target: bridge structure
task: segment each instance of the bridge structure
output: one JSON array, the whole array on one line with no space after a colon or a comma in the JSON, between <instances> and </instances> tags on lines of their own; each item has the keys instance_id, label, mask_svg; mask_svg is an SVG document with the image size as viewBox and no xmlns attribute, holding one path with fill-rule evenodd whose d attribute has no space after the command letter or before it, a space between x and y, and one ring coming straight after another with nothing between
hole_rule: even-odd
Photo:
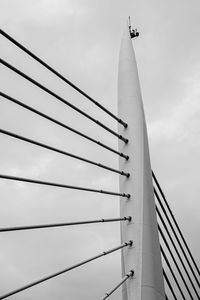
<instances>
[{"instance_id":1,"label":"bridge structure","mask_svg":"<svg viewBox=\"0 0 200 300\"><path fill-rule=\"evenodd\" d=\"M118 85L118 117L75 85L23 45L4 31L0 30L2 36L35 60L45 68L85 97L94 105L101 109L118 123L118 132L116 132L78 107L12 65L7 61L0 59L2 65L36 87L72 109L120 140L117 150L75 129L68 124L60 121L27 104L0 91L1 100L8 101L59 126L88 141L106 149L119 157L119 169L115 169L109 166L93 161L86 157L79 156L37 141L10 131L5 128L0 128L0 133L13 139L17 139L29 144L70 157L109 171L119 174L119 192L80 186L38 180L31 178L18 177L7 174L0 174L0 180L16 181L31 184L77 190L90 193L98 193L118 197L120 202L120 215L109 219L100 217L99 219L60 223L29 225L10 227L0 227L0 234L5 234L13 231L34 230L44 228L49 228L101 223L120 222L121 244L97 254L92 257L87 257L83 260L47 275L16 289L0 295L0 299L13 298L13 296L35 286L78 268L86 264L117 251L121 251L121 281L107 291L102 291L102 299L110 298L115 299L115 291L121 288L122 292L122 300L135 300L190 299L195 300L200 298L199 269L158 181L152 169L150 160L147 131L139 80L135 55L131 39L139 36L134 34L127 22L123 35L119 58Z\"/></svg>"}]
</instances>

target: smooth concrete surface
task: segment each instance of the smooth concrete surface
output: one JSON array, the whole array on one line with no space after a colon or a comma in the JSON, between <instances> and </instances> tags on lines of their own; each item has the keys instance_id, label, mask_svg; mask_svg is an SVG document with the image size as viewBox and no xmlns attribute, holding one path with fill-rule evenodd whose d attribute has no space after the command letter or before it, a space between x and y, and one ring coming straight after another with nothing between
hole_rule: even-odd
<instances>
[{"instance_id":1,"label":"smooth concrete surface","mask_svg":"<svg viewBox=\"0 0 200 300\"><path fill-rule=\"evenodd\" d=\"M129 32L128 24L127 23L122 40L119 59L118 88L118 112L119 118L128 123L128 129L119 124L119 133L129 139L129 143L125 144L119 140L119 151L129 155L128 161L120 157L119 162L120 169L131 174L129 178L124 178L124 176L120 176L120 192L125 193L131 193L131 199L120 198L120 212L121 216L132 216L132 221L121 224L121 237L122 243L133 239L133 246L122 250L122 277L132 269L136 271L132 280L127 280L122 289L122 296L123 300L165 300L165 295L159 242L157 224L152 181L147 132L139 81L135 56Z\"/></svg>"}]
</instances>

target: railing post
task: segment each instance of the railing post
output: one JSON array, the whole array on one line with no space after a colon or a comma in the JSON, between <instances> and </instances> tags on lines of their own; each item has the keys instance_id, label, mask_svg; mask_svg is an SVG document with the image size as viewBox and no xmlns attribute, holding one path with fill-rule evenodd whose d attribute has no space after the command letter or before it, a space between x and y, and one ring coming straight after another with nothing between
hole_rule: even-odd
<instances>
[{"instance_id":1,"label":"railing post","mask_svg":"<svg viewBox=\"0 0 200 300\"><path fill-rule=\"evenodd\" d=\"M165 300L165 295L161 259L157 224L154 199L147 133L139 81L135 56L129 32L128 24L127 23L121 45L119 60L118 87L118 109L119 117L128 123L128 128L125 129L119 125L119 133L129 139L128 145L119 140L119 151L129 154L129 160L127 161L123 158L119 159L120 169L130 173L130 178L123 178L120 175L120 192L131 193L131 199L120 198L120 212L121 216L128 215L132 216L132 220L128 223L121 224L121 241L133 240L133 247L131 248L122 250L122 277L132 268L134 271L134 277L126 282L122 290L123 300Z\"/></svg>"}]
</instances>

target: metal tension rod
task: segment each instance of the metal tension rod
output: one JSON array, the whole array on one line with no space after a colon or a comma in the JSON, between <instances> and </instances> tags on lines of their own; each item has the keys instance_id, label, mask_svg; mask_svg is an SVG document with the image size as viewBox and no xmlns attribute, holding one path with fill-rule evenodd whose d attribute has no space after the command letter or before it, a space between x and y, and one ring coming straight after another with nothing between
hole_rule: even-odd
<instances>
[{"instance_id":1,"label":"metal tension rod","mask_svg":"<svg viewBox=\"0 0 200 300\"><path fill-rule=\"evenodd\" d=\"M180 293L181 293L183 299L186 300L186 299L181 288L177 279L172 269L168 259L161 245L160 246L161 253L171 273L173 277L174 281L175 281Z\"/></svg>"},{"instance_id":2,"label":"metal tension rod","mask_svg":"<svg viewBox=\"0 0 200 300\"><path fill-rule=\"evenodd\" d=\"M4 174L0 174L0 178L9 180L13 180L18 181L31 183L45 185L51 186L64 188L78 190L86 191L91 192L106 194L111 195L125 197L129 199L130 198L130 194L120 193L107 191L105 190L100 190L88 188L81 187L77 186L73 186L64 184L50 182L42 181L31 179L19 177L6 175Z\"/></svg>"},{"instance_id":3,"label":"metal tension rod","mask_svg":"<svg viewBox=\"0 0 200 300\"><path fill-rule=\"evenodd\" d=\"M49 94L57 99L66 105L70 107L74 110L81 114L104 129L120 139L121 140L125 142L123 143L128 143L128 139L125 138L109 128L105 125L99 121L95 119L88 114L77 107L49 89L41 84L37 81L27 75L23 72L22 72L2 59L0 59L0 63L1 63L8 68L24 78L38 87Z\"/></svg>"},{"instance_id":4,"label":"metal tension rod","mask_svg":"<svg viewBox=\"0 0 200 300\"><path fill-rule=\"evenodd\" d=\"M193 288L196 294L198 299L200 300L200 298L195 286L191 278L191 276L190 276L186 267L178 250L173 240L167 227L157 206L156 207L156 211L162 223L164 228L165 228L165 232L166 231L171 242L182 265Z\"/></svg>"},{"instance_id":5,"label":"metal tension rod","mask_svg":"<svg viewBox=\"0 0 200 300\"><path fill-rule=\"evenodd\" d=\"M169 242L168 244L166 237L165 239L164 233L163 233L161 228L158 223L158 229L161 236L164 242L164 243L168 250L172 258L175 265L182 280L188 292L188 295L189 293L191 299L194 300L194 299L188 286L183 275L181 270L180 269L178 264L169 246Z\"/></svg>"},{"instance_id":6,"label":"metal tension rod","mask_svg":"<svg viewBox=\"0 0 200 300\"><path fill-rule=\"evenodd\" d=\"M160 193L161 194L166 206L167 206L169 212L172 218L179 233L186 248L195 267L200 277L200 271L191 252L182 233L178 224L176 220L168 203L165 196L157 179L153 171L152 170L152 175L158 189Z\"/></svg>"},{"instance_id":7,"label":"metal tension rod","mask_svg":"<svg viewBox=\"0 0 200 300\"><path fill-rule=\"evenodd\" d=\"M72 266L65 269L57 272L51 275L47 276L43 278L28 284L20 288L8 293L1 296L0 295L0 300L4 299L20 292L27 289L32 287L43 282L53 278L57 276L72 270L90 262L101 257L111 253L128 246L132 246L133 242L131 241L124 243L119 246L103 252L91 258L85 260Z\"/></svg>"},{"instance_id":8,"label":"metal tension rod","mask_svg":"<svg viewBox=\"0 0 200 300\"><path fill-rule=\"evenodd\" d=\"M95 220L83 221L71 222L63 223L45 224L38 225L20 226L0 228L0 232L18 231L25 230L39 229L46 228L58 227L69 226L80 225L84 224L103 223L109 222L124 221L131 221L131 216L127 217L119 218L103 219Z\"/></svg>"},{"instance_id":9,"label":"metal tension rod","mask_svg":"<svg viewBox=\"0 0 200 300\"><path fill-rule=\"evenodd\" d=\"M3 129L0 129L0 133L4 134L11 137L24 141L34 145L36 145L49 150L74 158L96 166L102 168L106 169L110 171L114 172L127 177L127 178L131 175L128 173L126 173L107 166L100 163L97 163L93 161L87 159L73 154L59 149L53 147L36 141L19 135Z\"/></svg>"},{"instance_id":10,"label":"metal tension rod","mask_svg":"<svg viewBox=\"0 0 200 300\"><path fill-rule=\"evenodd\" d=\"M173 295L175 300L178 300L175 294L172 286L163 268L163 273L165 280L166 281L168 286L171 291L172 295Z\"/></svg>"},{"instance_id":11,"label":"metal tension rod","mask_svg":"<svg viewBox=\"0 0 200 300\"><path fill-rule=\"evenodd\" d=\"M108 150L126 159L127 161L129 158L129 156L117 151L118 150L113 149L99 141L94 139L83 133L51 117L37 110L30 106L29 106L22 102L2 92L0 92L0 96L1 96L10 101L32 112L54 123L76 134Z\"/></svg>"},{"instance_id":12,"label":"metal tension rod","mask_svg":"<svg viewBox=\"0 0 200 300\"><path fill-rule=\"evenodd\" d=\"M154 187L154 192L161 208L168 222L173 233L180 248L192 273L196 282L200 289L200 283L196 276L196 275L192 267L184 250L181 244L177 235L171 222L166 211L158 194L155 188Z\"/></svg>"},{"instance_id":13,"label":"metal tension rod","mask_svg":"<svg viewBox=\"0 0 200 300\"><path fill-rule=\"evenodd\" d=\"M101 299L104 300L106 299L112 294L126 281L127 281L128 278L133 277L134 273L134 271L132 270L127 274L122 278L122 279L110 292L106 293L104 298Z\"/></svg>"},{"instance_id":14,"label":"metal tension rod","mask_svg":"<svg viewBox=\"0 0 200 300\"><path fill-rule=\"evenodd\" d=\"M2 35L18 47L45 67L73 88L77 91L84 96L93 103L116 120L126 128L128 127L128 124L124 122L124 121L120 119L112 113L102 105L92 98L87 94L75 85L62 75L50 66L37 56L9 35L1 29L0 30L0 34Z\"/></svg>"}]
</instances>

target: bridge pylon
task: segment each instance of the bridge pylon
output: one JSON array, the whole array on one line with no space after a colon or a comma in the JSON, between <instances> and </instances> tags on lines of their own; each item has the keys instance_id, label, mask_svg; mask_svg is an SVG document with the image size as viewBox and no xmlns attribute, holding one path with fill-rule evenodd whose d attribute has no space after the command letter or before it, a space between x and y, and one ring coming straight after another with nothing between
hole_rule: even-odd
<instances>
[{"instance_id":1,"label":"bridge pylon","mask_svg":"<svg viewBox=\"0 0 200 300\"><path fill-rule=\"evenodd\" d=\"M118 111L119 117L128 123L128 128L123 128L119 125L119 133L124 136L130 141L126 144L119 140L119 151L128 154L129 160L122 158L119 159L120 169L130 173L130 178L124 178L120 177L120 190L131 195L130 199L120 198L120 212L121 216L127 215L132 216L132 220L128 223L121 224L121 241L133 240L133 246L129 249L123 249L121 257L122 265L122 277L131 270L134 269L134 276L124 284L122 291L122 300L165 300L164 284L157 224L152 178L147 131L142 99L139 80L135 55L129 31L129 24L127 23L122 39L119 60L118 83Z\"/></svg>"}]
</instances>

